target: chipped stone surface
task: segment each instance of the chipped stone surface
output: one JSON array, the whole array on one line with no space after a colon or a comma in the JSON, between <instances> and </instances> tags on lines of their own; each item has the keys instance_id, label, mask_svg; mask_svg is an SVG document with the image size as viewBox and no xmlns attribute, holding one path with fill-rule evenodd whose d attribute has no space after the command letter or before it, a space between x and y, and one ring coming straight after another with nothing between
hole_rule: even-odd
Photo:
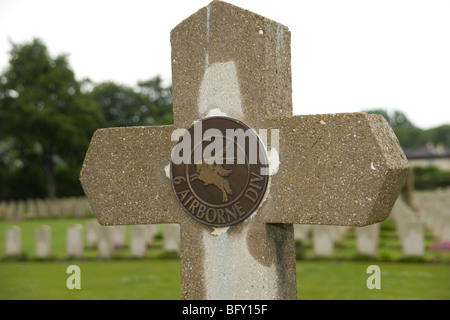
<instances>
[{"instance_id":1,"label":"chipped stone surface","mask_svg":"<svg viewBox=\"0 0 450 320\"><path fill-rule=\"evenodd\" d=\"M251 12L220 1L214 1L174 27L171 33L173 79L174 126L117 128L97 130L92 140L80 175L83 188L100 223L107 225L123 224L178 223L181 227L181 298L189 299L297 299L293 223L349 225L367 225L383 220L389 214L408 170L408 164L395 136L385 120L376 115L358 114L340 114L301 116L292 116L290 53L290 33L287 27ZM226 115L242 121L254 129L279 129L279 146L268 142L268 153L272 159L271 175L264 200L257 210L244 221L223 230L216 230L189 217L179 205L166 170L174 143L170 140L174 129L188 128L196 121L212 114ZM222 83L226 96L219 91Z\"/></svg>"},{"instance_id":2,"label":"chipped stone surface","mask_svg":"<svg viewBox=\"0 0 450 320\"><path fill-rule=\"evenodd\" d=\"M396 138L386 120L381 116L362 113L336 114L299 116L267 119L266 128L280 128L280 163L278 173L272 177L271 192L266 206L270 206L272 213L267 216L267 222L282 223L299 223L362 226L382 221L388 216L407 174L408 163Z\"/></svg>"},{"instance_id":3,"label":"chipped stone surface","mask_svg":"<svg viewBox=\"0 0 450 320\"><path fill-rule=\"evenodd\" d=\"M99 222L104 225L127 224L163 223L175 222L173 209L177 207L176 199L173 198L170 182L165 173L165 167L170 159L172 145L171 140L172 126L163 126L159 127L138 127L103 129L97 130L92 139L83 166L80 176L81 183Z\"/></svg>"}]
</instances>

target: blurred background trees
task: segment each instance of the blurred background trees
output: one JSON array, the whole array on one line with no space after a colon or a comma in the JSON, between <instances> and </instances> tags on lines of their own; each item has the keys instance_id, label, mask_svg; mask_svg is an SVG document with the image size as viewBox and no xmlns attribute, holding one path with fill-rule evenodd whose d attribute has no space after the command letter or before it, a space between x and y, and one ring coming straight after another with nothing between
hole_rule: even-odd
<instances>
[{"instance_id":1,"label":"blurred background trees","mask_svg":"<svg viewBox=\"0 0 450 320\"><path fill-rule=\"evenodd\" d=\"M68 65L66 56L50 57L44 44L36 38L33 42L21 45L13 44L10 53L9 68L2 74L0 84L0 96L1 100L0 117L3 155L2 162L9 170L2 172L6 177L2 182L2 190L10 186L14 188L8 192L10 196L44 196L55 197L57 193L57 172L68 178L74 176L75 170L79 169L86 148L95 129L103 124L103 117L94 103L80 92L80 87Z\"/></svg>"},{"instance_id":2,"label":"blurred background trees","mask_svg":"<svg viewBox=\"0 0 450 320\"><path fill-rule=\"evenodd\" d=\"M146 81L138 82L138 89L110 82L101 83L95 86L89 95L98 105L102 114L105 118L107 127L115 127L139 125L173 124L172 109L171 87L166 88L162 86L162 81L160 77L156 77Z\"/></svg>"},{"instance_id":3,"label":"blurred background trees","mask_svg":"<svg viewBox=\"0 0 450 320\"><path fill-rule=\"evenodd\" d=\"M41 197L74 196L83 194L78 177L92 135L96 129L105 127L162 124L172 124L172 109L171 88L163 86L159 77L140 82L136 88L128 87L110 82L94 84L88 80L77 81L65 55L51 57L44 43L37 38L29 43L19 44L11 43L12 48L9 53L9 66L0 76L0 199L15 199ZM82 89L89 87L93 90Z\"/></svg>"},{"instance_id":4,"label":"blurred background trees","mask_svg":"<svg viewBox=\"0 0 450 320\"><path fill-rule=\"evenodd\" d=\"M395 110L390 113L382 109L364 111L368 113L375 113L383 115L392 127L411 165L414 178L414 187L418 190L430 190L438 188L445 188L450 186L450 125L448 124L425 130L414 126L404 113Z\"/></svg>"},{"instance_id":5,"label":"blurred background trees","mask_svg":"<svg viewBox=\"0 0 450 320\"><path fill-rule=\"evenodd\" d=\"M373 109L364 111L368 113L375 113L383 115L389 123L393 129L403 148L413 148L423 146L430 142L436 145L441 144L450 149L450 124L448 124L428 129L422 129L414 126L403 112L395 110L390 113L383 109Z\"/></svg>"},{"instance_id":6,"label":"blurred background trees","mask_svg":"<svg viewBox=\"0 0 450 320\"><path fill-rule=\"evenodd\" d=\"M11 49L9 53L9 66L0 75L0 199L20 199L41 197L76 196L83 194L79 181L79 172L92 135L97 128L128 126L165 125L173 123L172 106L172 86L164 86L162 79L158 76L141 81L132 87L112 82L94 83L88 79L77 80L70 66L66 55L51 57L46 46L39 38L30 42L21 44L11 43ZM398 111L388 112L382 109L376 109L365 112L382 114L389 122L404 149L420 147L430 143L450 148L450 124L426 130L414 126L404 113ZM425 177L424 188L450 185L450 175L437 168L426 168L416 171L417 177ZM430 183L430 179L439 182L438 184Z\"/></svg>"}]
</instances>

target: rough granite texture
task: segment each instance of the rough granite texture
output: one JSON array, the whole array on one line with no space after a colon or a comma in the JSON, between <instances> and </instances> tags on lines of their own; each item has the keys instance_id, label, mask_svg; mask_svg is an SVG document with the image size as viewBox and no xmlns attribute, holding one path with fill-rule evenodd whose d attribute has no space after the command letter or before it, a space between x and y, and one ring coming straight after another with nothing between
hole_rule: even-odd
<instances>
[{"instance_id":1,"label":"rough granite texture","mask_svg":"<svg viewBox=\"0 0 450 320\"><path fill-rule=\"evenodd\" d=\"M187 299L297 299L293 223L327 224L363 226L381 221L388 216L408 171L408 163L392 130L381 116L360 113L298 116L292 116L290 55L290 33L287 27L248 11L220 1L214 1L176 26L171 33L173 80L174 126L116 128L98 130L92 139L80 177L84 190L99 221L104 225L162 223L179 223L181 227L181 298ZM202 224L191 218L182 210L171 187L167 172L172 147L171 134L176 128L187 128L213 110L238 119L255 129L279 129L279 170L270 177L266 198L251 216L235 226L218 230Z\"/></svg>"},{"instance_id":2,"label":"rough granite texture","mask_svg":"<svg viewBox=\"0 0 450 320\"><path fill-rule=\"evenodd\" d=\"M383 221L388 215L400 191L408 171L408 163L396 138L386 120L381 115L370 115L363 113L354 113L350 114L334 114L299 116L266 119L265 128L279 128L280 144L280 163L278 173L271 177L271 190L266 206L272 207L266 221L272 223L304 223L329 225L362 226Z\"/></svg>"},{"instance_id":3,"label":"rough granite texture","mask_svg":"<svg viewBox=\"0 0 450 320\"><path fill-rule=\"evenodd\" d=\"M177 126L190 127L195 120L202 118L206 114L200 114L197 110L201 80L207 67L216 63L233 61L236 66L242 103L244 107L242 120L255 128L261 128L259 120L269 116L287 116L292 115L290 32L287 27L251 12L220 1L213 1L210 5L202 9L182 22L171 31L173 96L174 108L174 121Z\"/></svg>"}]
</instances>

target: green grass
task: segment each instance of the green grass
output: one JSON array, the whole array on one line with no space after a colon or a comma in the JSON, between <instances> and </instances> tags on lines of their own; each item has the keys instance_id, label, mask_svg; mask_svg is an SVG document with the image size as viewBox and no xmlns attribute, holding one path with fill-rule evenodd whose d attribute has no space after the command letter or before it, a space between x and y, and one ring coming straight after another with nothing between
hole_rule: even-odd
<instances>
[{"instance_id":1,"label":"green grass","mask_svg":"<svg viewBox=\"0 0 450 320\"><path fill-rule=\"evenodd\" d=\"M149 259L141 260L83 261L79 262L59 261L0 262L0 299L155 299L174 300L180 298L180 265L178 260L168 260ZM370 275L365 272L370 263L362 262L305 261L297 263L297 278L298 296L300 300L318 299L450 299L450 279L449 266L442 264L384 263L378 264L381 270L381 289L368 290L365 282ZM65 273L70 264L77 264L81 270L81 290L69 290L66 286L66 280L70 275Z\"/></svg>"},{"instance_id":2,"label":"green grass","mask_svg":"<svg viewBox=\"0 0 450 320\"><path fill-rule=\"evenodd\" d=\"M162 253L161 239L157 238L153 247L148 249L146 259L142 260L130 259L128 248L116 249L113 260L107 261L98 260L96 250L85 248L82 260L68 260L66 256L66 228L76 223L84 224L85 219L44 219L46 220L0 221L0 299L180 299L180 259L164 259ZM298 297L303 300L314 299L450 299L450 275L449 252L427 252L423 263L402 262L401 248L395 233L395 227L390 220L383 223L380 233L379 251L377 257L371 258L355 256L354 231L350 231L345 238L336 245L334 259L317 260L313 257L311 240L302 246L303 260L297 261L297 277ZM37 261L34 257L34 229L43 223L52 227L52 249L53 259L46 261ZM11 225L21 226L23 253L22 260L4 259L4 230ZM70 264L77 264L81 270L81 290L68 290L65 282L69 276L65 271ZM381 269L381 290L369 290L366 285L366 280L370 275L365 272L370 264L377 264ZM427 246L434 240L427 232L426 237Z\"/></svg>"},{"instance_id":3,"label":"green grass","mask_svg":"<svg viewBox=\"0 0 450 320\"><path fill-rule=\"evenodd\" d=\"M305 261L297 263L297 279L298 297L303 300L314 299L345 299L366 300L375 299L379 300L410 299L426 300L431 299L450 299L450 269L448 265L417 264L411 263L384 263L362 262ZM366 283L367 279L371 274L366 273L367 267L372 264L377 264L381 270L381 289L368 289Z\"/></svg>"},{"instance_id":4,"label":"green grass","mask_svg":"<svg viewBox=\"0 0 450 320\"><path fill-rule=\"evenodd\" d=\"M151 262L144 260L129 260L125 261L113 260L111 261L84 261L78 262L49 261L15 262L11 261L0 263L0 299L162 299L167 300L180 298L180 266L177 260ZM80 267L81 275L81 289L69 290L66 285L67 278L71 275L66 273L67 267L74 263Z\"/></svg>"}]
</instances>

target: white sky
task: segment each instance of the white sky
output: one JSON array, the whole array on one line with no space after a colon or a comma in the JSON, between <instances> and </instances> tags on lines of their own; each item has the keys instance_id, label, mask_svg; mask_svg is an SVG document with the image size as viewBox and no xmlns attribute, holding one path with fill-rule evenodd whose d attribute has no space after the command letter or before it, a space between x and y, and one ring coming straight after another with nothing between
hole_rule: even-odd
<instances>
[{"instance_id":1,"label":"white sky","mask_svg":"<svg viewBox=\"0 0 450 320\"><path fill-rule=\"evenodd\" d=\"M240 0L229 0L228 2L262 15L288 26L291 32L291 38L294 114L353 112L375 108L396 109L403 111L417 127L428 128L450 122L450 0ZM187 17L208 4L210 0L0 0L0 70L4 70L8 63L9 39L18 44L36 37L43 40L53 56L63 53L69 54L69 62L78 80L87 77L96 82L108 80L129 85L160 74L167 82L171 82L170 30Z\"/></svg>"}]
</instances>

